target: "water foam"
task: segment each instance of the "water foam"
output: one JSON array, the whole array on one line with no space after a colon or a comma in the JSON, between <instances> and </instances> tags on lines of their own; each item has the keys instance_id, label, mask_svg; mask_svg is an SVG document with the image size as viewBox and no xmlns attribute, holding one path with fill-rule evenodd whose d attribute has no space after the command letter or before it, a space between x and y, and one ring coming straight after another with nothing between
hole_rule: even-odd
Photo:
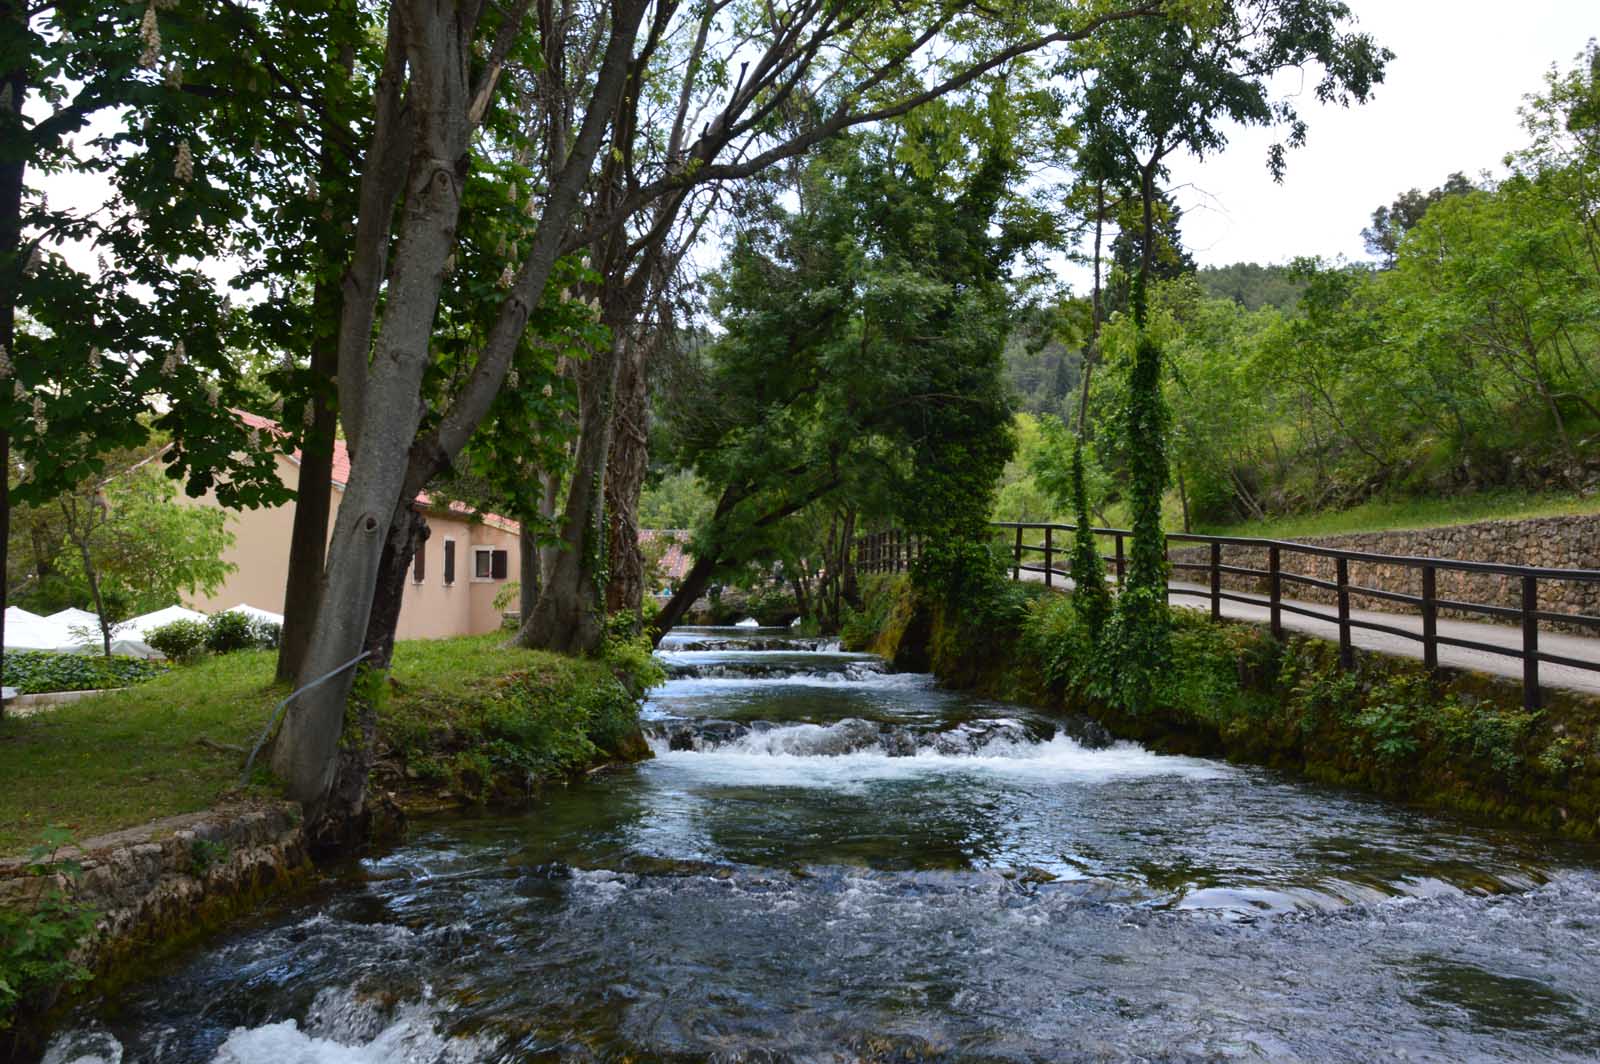
<instances>
[{"instance_id":1,"label":"water foam","mask_svg":"<svg viewBox=\"0 0 1600 1064\"><path fill-rule=\"evenodd\" d=\"M1155 754L1133 743L1118 743L1104 749L1090 750L1063 734L1043 743L998 738L967 754L923 747L908 755L894 756L882 749L858 749L835 754L793 752L798 748L814 749L826 728L815 725L797 725L752 735L708 751L657 750L657 758L643 767L649 772L669 771L690 774L700 783L746 787L853 788L880 782L919 779L941 774L977 774L1036 781L1093 784L1140 777L1167 777L1201 781L1229 778L1233 771L1217 763L1193 758Z\"/></svg>"}]
</instances>

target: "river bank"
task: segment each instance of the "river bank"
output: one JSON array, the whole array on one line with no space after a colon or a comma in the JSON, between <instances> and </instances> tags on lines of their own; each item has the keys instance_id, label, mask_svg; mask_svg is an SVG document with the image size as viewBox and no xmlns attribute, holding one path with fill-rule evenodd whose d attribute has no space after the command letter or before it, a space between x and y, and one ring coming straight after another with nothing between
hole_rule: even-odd
<instances>
[{"instance_id":1,"label":"river bank","mask_svg":"<svg viewBox=\"0 0 1600 1064\"><path fill-rule=\"evenodd\" d=\"M906 576L881 576L864 581L865 605L847 631L847 641L910 669L926 669L957 688L1055 711L1085 714L1118 735L1162 751L1215 757L1291 771L1318 782L1355 787L1387 798L1479 816L1584 840L1600 839L1600 699L1548 691L1544 709L1525 712L1515 685L1473 673L1445 670L1431 676L1418 663L1360 652L1354 671L1341 668L1335 645L1307 637L1278 642L1257 625L1212 622L1190 611L1175 611L1171 666L1156 685L1151 705L1136 710L1118 705L1104 694L1109 686L1066 595L1010 585L1004 605L979 626L917 592Z\"/></svg>"},{"instance_id":2,"label":"river bank","mask_svg":"<svg viewBox=\"0 0 1600 1064\"><path fill-rule=\"evenodd\" d=\"M260 765L241 786L243 758L287 688L272 682L273 655L250 652L209 659L132 688L0 724L0 884L0 1057L8 1044L16 1054L62 1005L61 990L111 987L136 976L183 945L313 885L322 875L301 832L298 808L280 799L275 783ZM380 829L396 835L409 815L494 803L527 802L548 785L611 763L650 756L637 727L638 701L660 673L643 648L617 647L603 659L587 660L508 648L497 636L398 644L391 676L380 697L380 752L371 799L392 814Z\"/></svg>"},{"instance_id":3,"label":"river bank","mask_svg":"<svg viewBox=\"0 0 1600 1064\"><path fill-rule=\"evenodd\" d=\"M454 1064L482 1060L972 1062L1296 1060L1529 1060L1577 1064L1600 1051L1593 914L1600 891L1596 849L1529 831L1473 824L1251 766L1155 752L1020 706L974 695L785 629L678 630L660 648L670 679L650 693L640 718L656 757L553 789L528 809L466 811L420 819L408 838L356 860L316 891L182 951L160 970L73 1009L54 1034L48 1060L140 1064Z\"/></svg>"}]
</instances>

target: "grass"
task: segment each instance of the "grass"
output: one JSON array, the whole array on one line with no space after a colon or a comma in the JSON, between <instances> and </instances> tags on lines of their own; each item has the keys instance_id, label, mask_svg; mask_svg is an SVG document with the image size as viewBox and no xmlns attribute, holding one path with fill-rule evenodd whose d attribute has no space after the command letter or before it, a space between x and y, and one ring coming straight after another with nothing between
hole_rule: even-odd
<instances>
[{"instance_id":1,"label":"grass","mask_svg":"<svg viewBox=\"0 0 1600 1064\"><path fill-rule=\"evenodd\" d=\"M255 742L272 709L289 691L272 680L276 656L270 651L244 651L205 659L135 687L0 722L0 854L24 853L48 826L62 825L81 839L173 815L203 810L235 792L242 764L241 754L208 744L247 748ZM611 677L606 663L570 659L547 653L503 648L503 634L398 643L396 647L391 691L383 712L384 723L415 734L423 721L448 718L451 706L480 705L510 673L527 674L531 685L565 703ZM272 795L271 786L257 786L250 793Z\"/></svg>"},{"instance_id":2,"label":"grass","mask_svg":"<svg viewBox=\"0 0 1600 1064\"><path fill-rule=\"evenodd\" d=\"M1199 526L1196 531L1210 534L1285 539L1376 531L1422 529L1482 521L1600 513L1600 495L1584 498L1575 493L1545 494L1498 492L1438 498L1373 501L1342 511L1304 514L1224 526Z\"/></svg>"}]
</instances>

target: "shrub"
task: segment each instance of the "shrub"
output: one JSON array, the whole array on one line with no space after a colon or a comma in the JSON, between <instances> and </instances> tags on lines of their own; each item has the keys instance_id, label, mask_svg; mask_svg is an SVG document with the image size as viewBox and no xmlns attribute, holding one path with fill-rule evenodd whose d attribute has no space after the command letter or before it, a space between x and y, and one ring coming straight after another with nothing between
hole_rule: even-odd
<instances>
[{"instance_id":1,"label":"shrub","mask_svg":"<svg viewBox=\"0 0 1600 1064\"><path fill-rule=\"evenodd\" d=\"M145 642L171 660L181 662L192 660L204 648L207 637L207 627L204 622L180 619L152 630L145 635Z\"/></svg>"},{"instance_id":2,"label":"shrub","mask_svg":"<svg viewBox=\"0 0 1600 1064\"><path fill-rule=\"evenodd\" d=\"M140 683L164 672L167 668L161 663L123 656L108 658L96 655L39 651L11 651L4 656L3 685L17 688L18 694L29 694L114 688Z\"/></svg>"},{"instance_id":3,"label":"shrub","mask_svg":"<svg viewBox=\"0 0 1600 1064\"><path fill-rule=\"evenodd\" d=\"M205 645L212 653L223 654L253 648L258 644L252 618L240 612L219 612L211 616L206 623Z\"/></svg>"},{"instance_id":4,"label":"shrub","mask_svg":"<svg viewBox=\"0 0 1600 1064\"><path fill-rule=\"evenodd\" d=\"M280 645L283 627L280 623L258 618L251 624L256 647L266 650L276 650Z\"/></svg>"},{"instance_id":5,"label":"shrub","mask_svg":"<svg viewBox=\"0 0 1600 1064\"><path fill-rule=\"evenodd\" d=\"M54 826L45 833L45 841L31 850L26 870L38 883L29 904L0 910L0 1031L11 1026L19 1006L47 1006L62 986L86 981L91 973L73 957L77 945L95 925L97 913L72 901L59 884L76 882L82 867L75 862L56 858L68 839L66 830Z\"/></svg>"}]
</instances>

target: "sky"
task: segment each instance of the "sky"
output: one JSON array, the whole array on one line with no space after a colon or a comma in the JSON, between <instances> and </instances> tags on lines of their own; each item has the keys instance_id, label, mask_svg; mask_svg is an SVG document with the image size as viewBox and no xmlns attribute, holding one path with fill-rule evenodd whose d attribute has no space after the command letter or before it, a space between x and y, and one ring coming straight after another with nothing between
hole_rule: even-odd
<instances>
[{"instance_id":1,"label":"sky","mask_svg":"<svg viewBox=\"0 0 1600 1064\"><path fill-rule=\"evenodd\" d=\"M1350 109L1319 106L1310 94L1315 77L1289 73L1277 83L1280 92L1304 96L1301 114L1310 126L1307 146L1290 152L1285 181L1276 185L1266 171L1267 149L1279 136L1269 131L1239 129L1224 152L1205 159L1176 158L1171 165L1170 188L1184 211L1184 244L1201 266L1237 262L1282 263L1300 255L1366 259L1360 236L1374 209L1408 188L1435 188L1452 172L1503 174L1502 156L1525 143L1516 112L1526 94L1540 90L1552 62L1567 70L1587 39L1600 34L1600 0L1349 0L1358 24L1396 54L1371 103ZM105 201L106 187L97 177L82 175L59 181L52 194L82 206ZM1081 292L1089 287L1089 268L1062 263L1061 277ZM61 248L75 265L88 269L94 255L87 247ZM231 274L235 263L210 263L206 270L221 278ZM698 258L713 264L721 255L711 246Z\"/></svg>"},{"instance_id":2,"label":"sky","mask_svg":"<svg viewBox=\"0 0 1600 1064\"><path fill-rule=\"evenodd\" d=\"M1600 34L1600 2L1583 0L1348 0L1360 26L1396 54L1370 103L1348 110L1318 105L1310 93L1315 80L1294 75L1279 84L1283 92L1304 92L1302 115L1309 123L1308 145L1290 152L1284 184L1276 185L1266 171L1267 148L1277 137L1259 130L1241 130L1221 155L1201 161L1185 158L1173 163L1171 185L1184 214L1183 239L1200 266L1238 262L1281 263L1299 255L1367 259L1359 234L1375 208L1409 188L1431 189L1457 169L1474 179L1483 169L1503 176L1502 156L1526 142L1516 113L1525 95L1539 90L1552 62L1567 70L1587 39Z\"/></svg>"}]
</instances>

